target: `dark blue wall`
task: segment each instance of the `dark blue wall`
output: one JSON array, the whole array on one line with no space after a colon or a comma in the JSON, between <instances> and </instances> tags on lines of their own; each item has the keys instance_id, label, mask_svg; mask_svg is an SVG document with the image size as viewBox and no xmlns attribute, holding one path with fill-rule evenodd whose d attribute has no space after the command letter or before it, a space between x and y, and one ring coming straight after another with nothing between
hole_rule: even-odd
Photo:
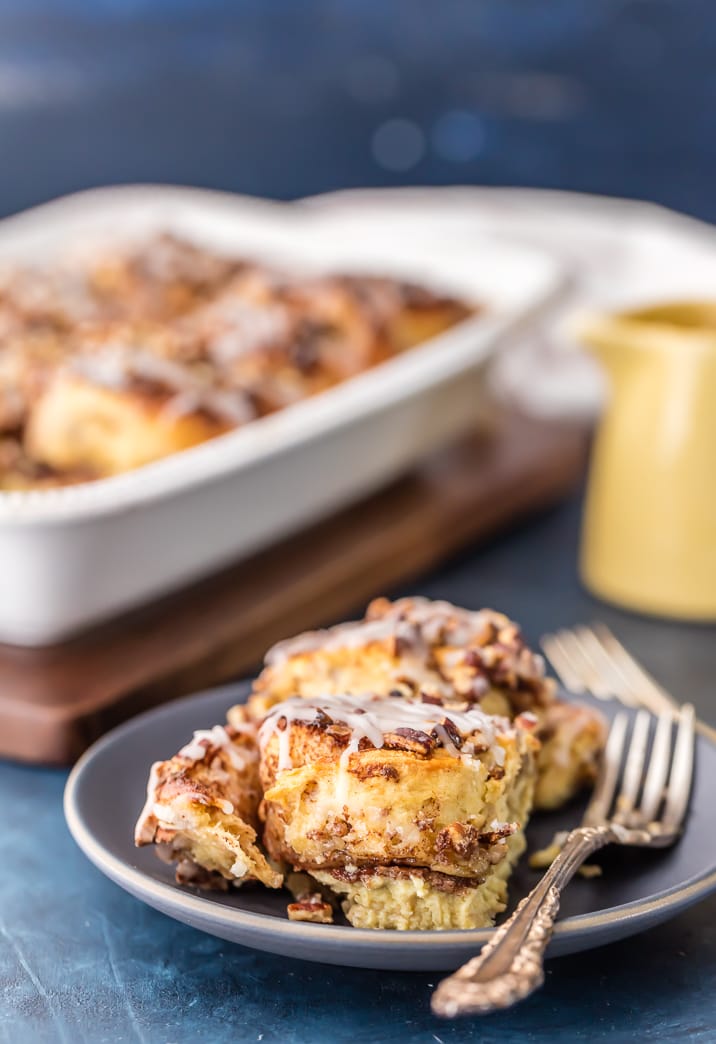
<instances>
[{"instance_id":1,"label":"dark blue wall","mask_svg":"<svg viewBox=\"0 0 716 1044\"><path fill-rule=\"evenodd\" d=\"M0 0L0 212L8 212L71 189L114 181L167 180L287 197L346 186L468 182L552 186L645 197L716 220L716 2L710 0L284 0Z\"/></svg>"}]
</instances>

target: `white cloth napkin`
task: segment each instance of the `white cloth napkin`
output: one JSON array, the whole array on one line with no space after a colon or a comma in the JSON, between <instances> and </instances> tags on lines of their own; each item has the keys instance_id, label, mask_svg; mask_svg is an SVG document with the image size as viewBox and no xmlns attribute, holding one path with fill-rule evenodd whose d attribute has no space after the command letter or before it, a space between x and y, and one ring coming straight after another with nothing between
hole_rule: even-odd
<instances>
[{"instance_id":1,"label":"white cloth napkin","mask_svg":"<svg viewBox=\"0 0 716 1044\"><path fill-rule=\"evenodd\" d=\"M627 308L670 299L716 298L716 228L649 203L543 190L459 187L453 188L354 190L313 197L300 203L313 209L313 218L329 222L336 231L355 236L395 234L418 248L446 243L484 243L485 237L498 237L538 247L560 258L568 282L560 303L498 357L492 379L498 392L531 412L542 416L587 417L598 413L607 388L598 367L584 354L576 351L569 333L569 320L581 312L597 309Z\"/></svg>"}]
</instances>

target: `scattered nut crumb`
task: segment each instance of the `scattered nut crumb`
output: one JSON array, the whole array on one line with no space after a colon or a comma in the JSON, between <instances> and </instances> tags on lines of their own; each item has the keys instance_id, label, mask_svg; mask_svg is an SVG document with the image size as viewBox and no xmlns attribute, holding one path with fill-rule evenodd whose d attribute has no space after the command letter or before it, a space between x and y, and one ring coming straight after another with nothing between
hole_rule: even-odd
<instances>
[{"instance_id":1,"label":"scattered nut crumb","mask_svg":"<svg viewBox=\"0 0 716 1044\"><path fill-rule=\"evenodd\" d=\"M330 904L323 901L319 893L314 893L287 905L288 920L328 924L333 923L333 910Z\"/></svg>"}]
</instances>

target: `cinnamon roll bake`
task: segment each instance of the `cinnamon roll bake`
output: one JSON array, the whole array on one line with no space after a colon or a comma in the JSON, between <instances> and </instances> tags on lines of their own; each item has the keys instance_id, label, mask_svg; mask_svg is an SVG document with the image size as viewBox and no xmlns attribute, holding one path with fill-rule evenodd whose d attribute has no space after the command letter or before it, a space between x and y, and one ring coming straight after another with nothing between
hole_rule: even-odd
<instances>
[{"instance_id":1,"label":"cinnamon roll bake","mask_svg":"<svg viewBox=\"0 0 716 1044\"><path fill-rule=\"evenodd\" d=\"M233 725L218 725L208 730L196 732L191 741L169 760L155 763L151 768L145 805L136 824L135 841L137 845L156 844L159 857L175 864L177 882L212 888L226 888L230 884L255 879L270 887L279 887L282 875L270 866L257 844L258 809L261 796L255 726L236 710Z\"/></svg>"},{"instance_id":2,"label":"cinnamon roll bake","mask_svg":"<svg viewBox=\"0 0 716 1044\"><path fill-rule=\"evenodd\" d=\"M14 268L0 274L0 439L17 447L24 465L5 467L0 453L0 489L72 484L127 471L223 434L328 389L455 325L476 310L462 302L395 279L344 275L318 276L289 274L246 259L227 258L166 234L136 248L81 262L68 260L46 269Z\"/></svg>"},{"instance_id":3,"label":"cinnamon roll bake","mask_svg":"<svg viewBox=\"0 0 716 1044\"><path fill-rule=\"evenodd\" d=\"M338 896L347 919L358 927L408 929L456 928L490 924L505 907L507 876L525 846L523 831L532 802L537 744L531 736L532 721L513 724L472 707L460 709L438 702L420 703L371 695L330 696L311 701L296 696L277 707L265 718L259 732L264 844L273 860L305 872L332 894Z\"/></svg>"},{"instance_id":4,"label":"cinnamon roll bake","mask_svg":"<svg viewBox=\"0 0 716 1044\"><path fill-rule=\"evenodd\" d=\"M558 699L553 681L545 677L543 659L527 647L517 625L507 617L492 610L468 611L444 602L412 597L393 602L381 597L370 604L363 620L297 636L275 646L266 654L265 667L255 683L248 707L258 718L280 701L296 694L311 699L324 694L371 691L385 695L395 693L410 701L431 697L462 700L485 711L512 719L528 710L536 717L536 734L541 743L535 805L540 809L560 806L596 778L598 760L605 738L605 721L592 709Z\"/></svg>"},{"instance_id":5,"label":"cinnamon roll bake","mask_svg":"<svg viewBox=\"0 0 716 1044\"><path fill-rule=\"evenodd\" d=\"M604 722L592 710L559 700L539 658L527 648L515 623L490 609L472 613L446 603L417 598L373 601L363 621L298 636L271 649L246 705L229 709L228 724L200 734L172 760L153 766L146 804L137 826L137 844L157 843L165 859L176 862L178 880L209 887L255 879L275 888L284 883L294 894L288 917L325 923L339 906L350 923L360 927L404 929L474 928L489 925L505 907L509 874L525 847L524 830L533 808L554 808L593 780L605 736Z\"/></svg>"}]
</instances>

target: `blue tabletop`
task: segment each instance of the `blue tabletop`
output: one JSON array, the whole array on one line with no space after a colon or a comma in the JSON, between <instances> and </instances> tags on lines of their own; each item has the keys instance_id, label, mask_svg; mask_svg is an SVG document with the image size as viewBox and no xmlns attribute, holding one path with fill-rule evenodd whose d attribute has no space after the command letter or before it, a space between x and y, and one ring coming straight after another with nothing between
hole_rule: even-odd
<instances>
[{"instance_id":1,"label":"blue tabletop","mask_svg":"<svg viewBox=\"0 0 716 1044\"><path fill-rule=\"evenodd\" d=\"M0 764L0 836L4 845L0 881L0 1039L12 1044L118 1044L185 1044L192 1041L314 1044L318 1042L479 1042L663 1040L716 1040L716 896L692 908L671 922L630 940L549 963L545 989L513 1011L480 1020L444 1024L429 1015L429 997L437 975L346 969L281 959L217 940L179 924L142 905L107 880L83 857L68 834L60 808L65 772ZM596 605L578 586L575 575L578 505L576 501L551 511L488 547L467 553L411 589L473 605L497 605L523 621L529 638L554 625L602 616L676 695L693 697L703 718L715 722L716 704L712 682L716 666L716 629L650 621Z\"/></svg>"}]
</instances>

